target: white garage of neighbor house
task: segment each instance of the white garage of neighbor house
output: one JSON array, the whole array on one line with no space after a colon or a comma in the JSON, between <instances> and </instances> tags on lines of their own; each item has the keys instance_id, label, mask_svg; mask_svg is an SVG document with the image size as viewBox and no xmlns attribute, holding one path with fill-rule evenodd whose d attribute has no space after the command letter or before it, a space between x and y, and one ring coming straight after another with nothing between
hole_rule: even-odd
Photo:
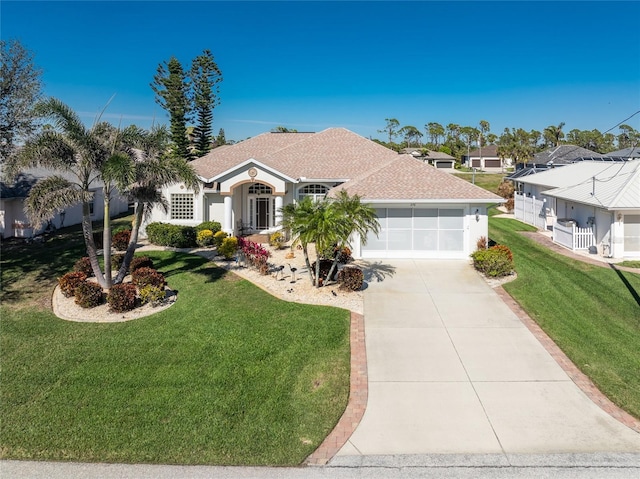
<instances>
[{"instance_id":1,"label":"white garage of neighbor house","mask_svg":"<svg viewBox=\"0 0 640 479\"><path fill-rule=\"evenodd\" d=\"M270 233L280 229L281 207L307 196L317 199L332 195L342 187L351 195L358 194L363 200L376 208L382 226L379 238L372 235L364 246L357 237L354 241L354 256L368 258L466 258L475 250L478 239L488 235L487 207L502 202L502 198L452 175L443 172L408 155L402 155L343 128L332 128L316 133L265 133L233 145L220 146L192 163L204 186L197 194L178 183L164 189L163 194L170 206L168 214L157 207L148 222L156 221L194 226L204 221L220 221L225 232L236 235L251 233Z\"/></svg>"}]
</instances>

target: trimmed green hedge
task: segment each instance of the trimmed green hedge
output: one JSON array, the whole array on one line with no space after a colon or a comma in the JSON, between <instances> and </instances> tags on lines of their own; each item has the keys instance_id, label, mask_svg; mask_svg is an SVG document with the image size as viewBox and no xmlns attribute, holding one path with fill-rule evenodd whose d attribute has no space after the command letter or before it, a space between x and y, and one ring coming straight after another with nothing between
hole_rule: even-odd
<instances>
[{"instance_id":1,"label":"trimmed green hedge","mask_svg":"<svg viewBox=\"0 0 640 479\"><path fill-rule=\"evenodd\" d=\"M162 246L166 246L180 248L189 248L196 247L196 231L194 227L169 224L165 223L155 222L149 224L146 229L148 239L151 243Z\"/></svg>"}]
</instances>

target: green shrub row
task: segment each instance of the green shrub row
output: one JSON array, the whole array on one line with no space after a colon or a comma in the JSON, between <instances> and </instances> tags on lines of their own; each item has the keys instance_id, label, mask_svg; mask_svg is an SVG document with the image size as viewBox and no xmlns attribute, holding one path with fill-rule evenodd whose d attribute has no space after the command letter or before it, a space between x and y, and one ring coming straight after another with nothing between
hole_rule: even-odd
<instances>
[{"instance_id":1,"label":"green shrub row","mask_svg":"<svg viewBox=\"0 0 640 479\"><path fill-rule=\"evenodd\" d=\"M169 224L165 223L155 222L149 224L146 228L147 237L150 242L156 245L180 248L190 248L196 246L196 231L194 227Z\"/></svg>"}]
</instances>

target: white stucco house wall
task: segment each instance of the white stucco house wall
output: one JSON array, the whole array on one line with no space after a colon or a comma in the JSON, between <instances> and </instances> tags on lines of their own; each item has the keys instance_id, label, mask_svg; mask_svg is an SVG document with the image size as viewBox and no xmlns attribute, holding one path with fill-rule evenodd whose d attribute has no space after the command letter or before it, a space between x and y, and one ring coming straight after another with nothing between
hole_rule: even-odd
<instances>
[{"instance_id":1,"label":"white stucco house wall","mask_svg":"<svg viewBox=\"0 0 640 479\"><path fill-rule=\"evenodd\" d=\"M471 168L478 168L487 171L502 171L506 168L513 166L513 161L510 157L503 158L497 153L498 146L493 144L471 150L467 155L463 155L463 164Z\"/></svg>"},{"instance_id":2,"label":"white stucco house wall","mask_svg":"<svg viewBox=\"0 0 640 479\"><path fill-rule=\"evenodd\" d=\"M396 152L343 128L330 128L317 133L265 133L238 143L217 148L192 163L204 187L197 194L178 183L161 191L170 206L168 213L157 207L145 224L156 221L194 226L204 221L220 221L225 232L236 235L249 232L269 233L280 229L280 208L305 196L322 198L343 188L376 208L382 228L379 238L369 237L366 245L355 238L354 257L439 258L467 258L475 249L479 237L488 235L487 207L502 202L502 198L412 157Z\"/></svg>"},{"instance_id":3,"label":"white stucco house wall","mask_svg":"<svg viewBox=\"0 0 640 479\"><path fill-rule=\"evenodd\" d=\"M55 174L60 176L60 172L39 168L34 168L20 174L16 180L11 182L5 181L0 181L0 234L2 238L21 237L28 238L42 233L48 225L44 224L35 230L24 212L25 201L32 187L41 179ZM59 228L80 224L82 220L82 205L78 204L57 213L51 221L52 226ZM92 221L102 220L104 216L104 195L102 182L96 180L90 185L90 189L94 194L93 201L90 205ZM128 212L128 199L117 193L111 197L110 210L111 217Z\"/></svg>"}]
</instances>

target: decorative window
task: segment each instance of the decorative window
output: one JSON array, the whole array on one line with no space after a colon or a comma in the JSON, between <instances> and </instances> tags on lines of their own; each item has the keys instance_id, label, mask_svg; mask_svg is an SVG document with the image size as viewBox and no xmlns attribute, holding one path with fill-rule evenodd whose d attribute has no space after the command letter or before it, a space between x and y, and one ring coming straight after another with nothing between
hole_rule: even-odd
<instances>
[{"instance_id":1,"label":"decorative window","mask_svg":"<svg viewBox=\"0 0 640 479\"><path fill-rule=\"evenodd\" d=\"M194 220L194 200L192 194L171 194L171 219L182 220Z\"/></svg>"},{"instance_id":2,"label":"decorative window","mask_svg":"<svg viewBox=\"0 0 640 479\"><path fill-rule=\"evenodd\" d=\"M248 194L258 194L256 195L265 194L272 194L272 188L264 184L260 183L254 183L249 187Z\"/></svg>"},{"instance_id":3,"label":"decorative window","mask_svg":"<svg viewBox=\"0 0 640 479\"><path fill-rule=\"evenodd\" d=\"M322 200L327 195L328 189L326 186L318 184L311 184L301 187L298 191L298 199L301 200L305 197L311 197L312 201L315 202Z\"/></svg>"}]
</instances>

